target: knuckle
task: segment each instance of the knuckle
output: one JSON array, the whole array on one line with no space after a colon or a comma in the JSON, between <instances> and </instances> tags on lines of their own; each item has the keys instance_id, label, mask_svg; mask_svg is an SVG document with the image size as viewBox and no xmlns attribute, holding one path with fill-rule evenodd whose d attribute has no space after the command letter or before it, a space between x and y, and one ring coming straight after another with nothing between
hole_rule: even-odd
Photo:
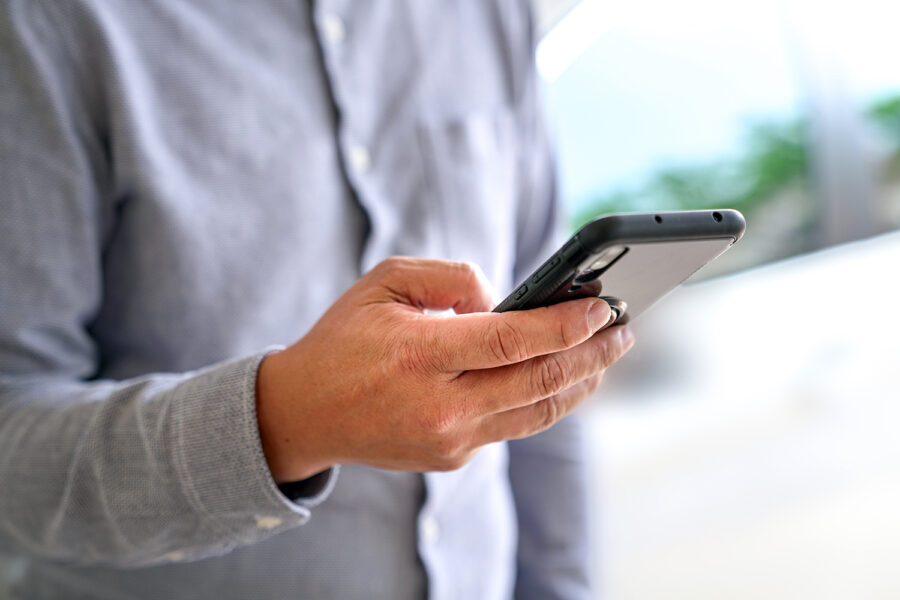
<instances>
[{"instance_id":1,"label":"knuckle","mask_svg":"<svg viewBox=\"0 0 900 600\"><path fill-rule=\"evenodd\" d=\"M457 267L465 277L475 280L480 280L482 274L482 270L476 263L468 261L460 261L456 263Z\"/></svg>"},{"instance_id":2,"label":"knuckle","mask_svg":"<svg viewBox=\"0 0 900 600\"><path fill-rule=\"evenodd\" d=\"M369 278L373 281L383 285L396 280L400 277L400 272L404 267L407 261L404 257L393 256L384 259L380 262L367 273L365 277Z\"/></svg>"},{"instance_id":3,"label":"knuckle","mask_svg":"<svg viewBox=\"0 0 900 600\"><path fill-rule=\"evenodd\" d=\"M443 446L444 440L444 436L453 430L456 420L450 412L440 408L420 411L419 424L420 428L427 434L441 436L435 444L440 450Z\"/></svg>"},{"instance_id":4,"label":"knuckle","mask_svg":"<svg viewBox=\"0 0 900 600\"><path fill-rule=\"evenodd\" d=\"M379 273L388 273L396 270L402 266L403 259L399 257L394 256L383 259L376 267L372 270Z\"/></svg>"},{"instance_id":5,"label":"knuckle","mask_svg":"<svg viewBox=\"0 0 900 600\"><path fill-rule=\"evenodd\" d=\"M609 342L608 339L604 339L604 342L598 345L596 354L598 371L607 368L616 362L620 356L613 343Z\"/></svg>"},{"instance_id":6,"label":"knuckle","mask_svg":"<svg viewBox=\"0 0 900 600\"><path fill-rule=\"evenodd\" d=\"M438 464L450 466L451 469L458 468L467 462L469 453L466 445L462 439L458 436L443 436L433 444L434 454Z\"/></svg>"},{"instance_id":7,"label":"knuckle","mask_svg":"<svg viewBox=\"0 0 900 600\"><path fill-rule=\"evenodd\" d=\"M488 328L485 334L487 348L496 359L507 363L517 363L528 357L528 346L525 338L519 330L503 320L500 320Z\"/></svg>"},{"instance_id":8,"label":"knuckle","mask_svg":"<svg viewBox=\"0 0 900 600\"><path fill-rule=\"evenodd\" d=\"M461 278L465 283L466 287L473 289L483 289L487 284L488 280L484 272L480 266L474 262L462 261L455 263Z\"/></svg>"},{"instance_id":9,"label":"knuckle","mask_svg":"<svg viewBox=\"0 0 900 600\"><path fill-rule=\"evenodd\" d=\"M454 455L442 458L438 462L438 470L443 471L452 471L460 469L470 461L476 452L473 449L468 451L461 451Z\"/></svg>"},{"instance_id":10,"label":"knuckle","mask_svg":"<svg viewBox=\"0 0 900 600\"><path fill-rule=\"evenodd\" d=\"M534 423L534 429L532 433L538 433L549 428L564 416L564 412L560 396L556 395L541 401L537 404L538 412L538 416Z\"/></svg>"},{"instance_id":11,"label":"knuckle","mask_svg":"<svg viewBox=\"0 0 900 600\"><path fill-rule=\"evenodd\" d=\"M536 363L534 387L539 393L542 398L549 398L554 396L562 391L566 388L567 380L566 368L560 356L551 354L541 357Z\"/></svg>"}]
</instances>

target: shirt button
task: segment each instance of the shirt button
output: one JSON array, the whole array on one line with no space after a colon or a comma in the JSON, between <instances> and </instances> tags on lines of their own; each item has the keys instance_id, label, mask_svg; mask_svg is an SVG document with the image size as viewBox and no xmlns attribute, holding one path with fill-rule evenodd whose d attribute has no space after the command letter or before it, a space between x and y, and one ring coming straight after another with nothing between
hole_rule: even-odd
<instances>
[{"instance_id":1,"label":"shirt button","mask_svg":"<svg viewBox=\"0 0 900 600\"><path fill-rule=\"evenodd\" d=\"M328 15L324 15L321 22L325 38L332 43L342 43L346 37L346 30L343 21L335 15L330 14Z\"/></svg>"},{"instance_id":2,"label":"shirt button","mask_svg":"<svg viewBox=\"0 0 900 600\"><path fill-rule=\"evenodd\" d=\"M425 517L421 523L420 532L424 543L429 544L433 544L437 542L440 537L440 527L437 520L433 517Z\"/></svg>"},{"instance_id":3,"label":"shirt button","mask_svg":"<svg viewBox=\"0 0 900 600\"><path fill-rule=\"evenodd\" d=\"M350 147L348 156L350 164L353 170L359 173L366 172L370 168L371 162L371 157L369 152L366 148L356 145Z\"/></svg>"}]
</instances>

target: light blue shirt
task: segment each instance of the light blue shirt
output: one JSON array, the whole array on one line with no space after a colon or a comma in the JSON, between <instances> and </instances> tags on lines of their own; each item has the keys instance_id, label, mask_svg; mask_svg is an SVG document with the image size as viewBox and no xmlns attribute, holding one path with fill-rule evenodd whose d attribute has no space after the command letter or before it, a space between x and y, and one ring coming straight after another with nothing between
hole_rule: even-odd
<instances>
[{"instance_id":1,"label":"light blue shirt","mask_svg":"<svg viewBox=\"0 0 900 600\"><path fill-rule=\"evenodd\" d=\"M474 260L504 292L553 249L557 221L551 157L536 98L531 21L525 1L177 0L1 0L0 7L0 552L25 567L11 584L14 598L426 598L588 598L584 464L579 427L570 419L533 438L486 447L464 469L420 475L343 464L288 494L273 483L261 450L255 414L255 371L266 351L300 338L335 299L363 273L391 254Z\"/></svg>"}]
</instances>

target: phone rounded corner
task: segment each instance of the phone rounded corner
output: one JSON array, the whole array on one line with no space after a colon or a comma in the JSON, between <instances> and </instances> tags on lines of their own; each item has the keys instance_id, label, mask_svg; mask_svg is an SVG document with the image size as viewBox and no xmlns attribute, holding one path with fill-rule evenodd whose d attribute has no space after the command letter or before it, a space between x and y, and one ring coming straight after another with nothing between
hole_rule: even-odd
<instances>
[{"instance_id":1,"label":"phone rounded corner","mask_svg":"<svg viewBox=\"0 0 900 600\"><path fill-rule=\"evenodd\" d=\"M610 240L619 240L628 234L628 221L625 215L617 214L610 214L598 217L584 225L576 234L579 243L586 252L590 253L599 251L606 244L610 243Z\"/></svg>"},{"instance_id":2,"label":"phone rounded corner","mask_svg":"<svg viewBox=\"0 0 900 600\"><path fill-rule=\"evenodd\" d=\"M744 216L739 210L733 209L718 209L713 212L714 218L720 221L723 227L726 231L733 239L732 245L736 243L743 237L746 230L746 220Z\"/></svg>"}]
</instances>

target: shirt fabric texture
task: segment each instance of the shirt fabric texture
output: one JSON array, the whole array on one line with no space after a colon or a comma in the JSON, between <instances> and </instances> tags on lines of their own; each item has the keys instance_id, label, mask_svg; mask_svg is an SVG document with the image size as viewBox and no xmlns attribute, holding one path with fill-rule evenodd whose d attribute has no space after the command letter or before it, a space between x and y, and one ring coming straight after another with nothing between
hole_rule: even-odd
<instances>
[{"instance_id":1,"label":"shirt fabric texture","mask_svg":"<svg viewBox=\"0 0 900 600\"><path fill-rule=\"evenodd\" d=\"M85 0L1 0L0 7L0 552L21 567L9 591L16 598L393 598L587 598L586 488L580 428L571 417L532 439L489 445L459 471L420 475L345 464L308 483L309 495L288 499L271 478L261 448L255 414L255 372L265 353L298 339L355 279L386 257L399 254L474 261L503 293L554 249L557 219L550 148L539 110L533 62L534 34L525 1L435 1L267 0L262 2Z\"/></svg>"}]
</instances>

